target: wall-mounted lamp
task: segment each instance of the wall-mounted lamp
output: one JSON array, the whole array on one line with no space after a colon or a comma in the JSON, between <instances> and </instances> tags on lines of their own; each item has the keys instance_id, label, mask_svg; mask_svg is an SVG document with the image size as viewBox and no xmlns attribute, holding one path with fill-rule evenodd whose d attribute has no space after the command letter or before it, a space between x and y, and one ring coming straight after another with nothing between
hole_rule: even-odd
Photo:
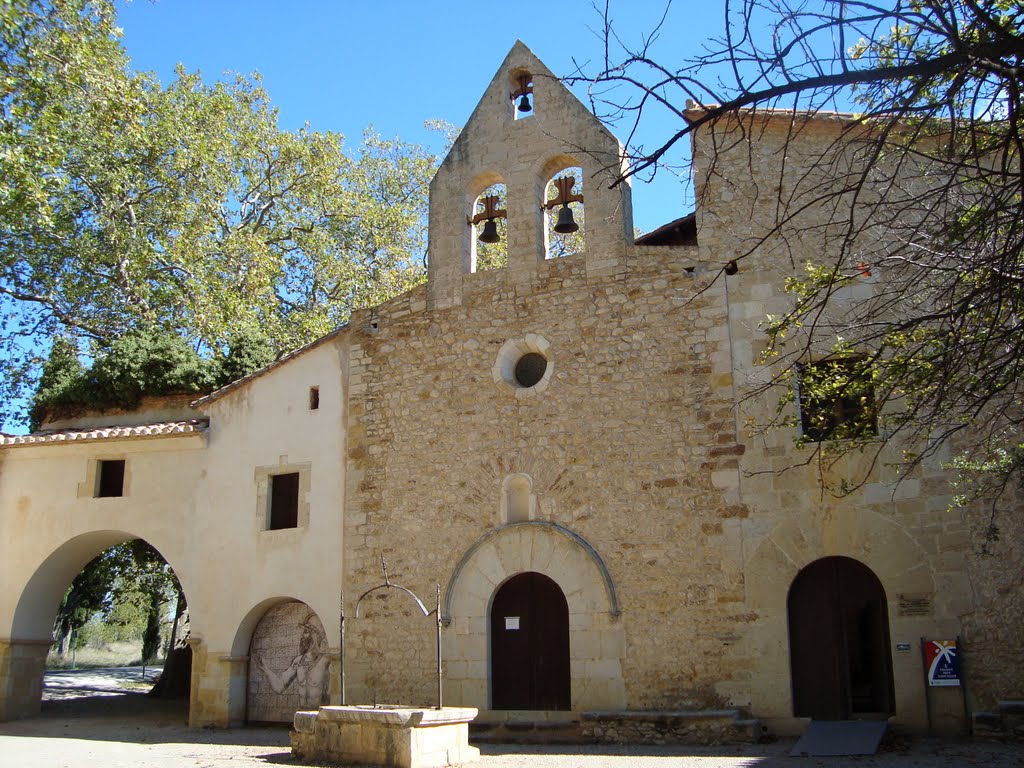
<instances>
[{"instance_id":1,"label":"wall-mounted lamp","mask_svg":"<svg viewBox=\"0 0 1024 768\"><path fill-rule=\"evenodd\" d=\"M542 209L550 210L559 205L563 206L559 212L554 231L561 234L565 234L578 231L579 226L574 220L573 213L569 206L570 202L583 202L583 196L579 194L574 194L572 190L575 185L575 179L572 175L554 179L557 192L556 197L542 205Z\"/></svg>"},{"instance_id":2,"label":"wall-mounted lamp","mask_svg":"<svg viewBox=\"0 0 1024 768\"><path fill-rule=\"evenodd\" d=\"M487 195L480 200L484 207L483 211L467 219L469 225L474 226L481 221L485 222L481 233L478 238L480 242L491 244L499 242L500 238L497 228L496 218L507 218L507 210L498 208L499 197L495 195Z\"/></svg>"},{"instance_id":3,"label":"wall-mounted lamp","mask_svg":"<svg viewBox=\"0 0 1024 768\"><path fill-rule=\"evenodd\" d=\"M528 74L521 74L518 78L519 89L511 94L512 102L518 98L517 110L521 113L528 113L533 109L528 96L533 93L532 76Z\"/></svg>"}]
</instances>

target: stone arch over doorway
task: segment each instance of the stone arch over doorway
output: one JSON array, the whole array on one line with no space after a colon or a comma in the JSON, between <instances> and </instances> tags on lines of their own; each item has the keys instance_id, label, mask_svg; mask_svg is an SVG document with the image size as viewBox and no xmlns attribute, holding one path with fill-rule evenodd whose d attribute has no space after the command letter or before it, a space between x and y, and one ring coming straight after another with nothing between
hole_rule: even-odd
<instances>
[{"instance_id":1,"label":"stone arch over doorway","mask_svg":"<svg viewBox=\"0 0 1024 768\"><path fill-rule=\"evenodd\" d=\"M14 605L0 612L0 709L0 721L33 715L39 712L42 695L42 680L47 655L52 642L54 620L64 592L82 569L90 560L108 548L125 541L143 538L154 547L171 566L187 598L191 593L191 585L175 565L181 558L178 552L170 551L163 542L124 531L111 529L83 533L68 539L58 546L30 572L19 591L16 584L7 586L13 595Z\"/></svg>"},{"instance_id":2,"label":"stone arch over doorway","mask_svg":"<svg viewBox=\"0 0 1024 768\"><path fill-rule=\"evenodd\" d=\"M487 710L491 704L490 620L492 603L500 587L518 574L536 572L551 580L564 595L568 611L571 710L624 708L625 692L621 669L624 634L614 583L599 553L584 539L569 529L542 520L505 525L486 534L467 550L454 570L446 588L443 605L444 619L449 626L444 649L447 670L446 695L452 702Z\"/></svg>"},{"instance_id":3,"label":"stone arch over doorway","mask_svg":"<svg viewBox=\"0 0 1024 768\"><path fill-rule=\"evenodd\" d=\"M762 718L775 721L778 728L798 728L793 712L787 604L790 586L802 568L826 556L852 557L871 569L885 588L891 633L894 638L919 637L938 619L951 624L957 619L941 614L918 619L899 616L898 594L935 595L941 589L952 593L964 586L946 581L934 569L934 559L914 536L891 516L853 505L807 509L777 521L763 537L751 540L744 568L746 603L756 618L743 648L762 658L759 673L751 682L751 708ZM916 665L898 657L893 659L895 713L902 723L924 718L924 708L920 693L920 671Z\"/></svg>"},{"instance_id":4,"label":"stone arch over doorway","mask_svg":"<svg viewBox=\"0 0 1024 768\"><path fill-rule=\"evenodd\" d=\"M828 720L841 720L864 715L888 715L894 711L894 694L887 601L882 583L870 568L854 558L831 556L816 560L802 569L793 580L787 598L793 707L794 716Z\"/></svg>"}]
</instances>

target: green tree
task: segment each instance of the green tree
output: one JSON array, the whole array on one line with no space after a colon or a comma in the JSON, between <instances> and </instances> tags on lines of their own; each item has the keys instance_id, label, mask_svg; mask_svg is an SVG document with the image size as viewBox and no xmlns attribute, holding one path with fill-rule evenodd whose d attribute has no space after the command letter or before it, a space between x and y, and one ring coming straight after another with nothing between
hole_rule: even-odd
<instances>
[{"instance_id":1,"label":"green tree","mask_svg":"<svg viewBox=\"0 0 1024 768\"><path fill-rule=\"evenodd\" d=\"M63 655L68 648L68 642L78 630L86 624L92 616L109 608L111 604L111 593L110 589L116 574L116 567L113 559L101 554L88 563L73 581L65 593L57 613L54 626L54 634L58 653Z\"/></svg>"},{"instance_id":2,"label":"green tree","mask_svg":"<svg viewBox=\"0 0 1024 768\"><path fill-rule=\"evenodd\" d=\"M159 651L161 618L168 604L175 604L175 619L186 609L184 593L171 567L155 549L143 540L132 540L109 548L88 563L69 587L59 608L55 624L58 652L63 654L67 646L67 638L99 614L105 622L138 629L135 635L141 642L141 658L149 664Z\"/></svg>"},{"instance_id":3,"label":"green tree","mask_svg":"<svg viewBox=\"0 0 1024 768\"><path fill-rule=\"evenodd\" d=\"M596 73L570 79L588 82L596 110L641 125L658 109L675 121L668 135L633 150L632 174L682 161L683 143L696 133L732 124L738 128L719 148L736 141L759 141L751 117L774 108L809 115L852 107L834 142L818 152L815 166L781 162L764 209L774 209L773 218L750 238L739 261L766 247L800 265L800 239L818 238L822 256L788 281L793 307L764 324L769 344L764 360L774 374L765 388L781 390L779 418L758 427L792 426L792 392L806 365L825 349L851 362L840 377L855 388L838 388L836 379L811 376L801 382L810 401L855 399L869 381L881 429L867 441L840 432L817 445L816 457L839 456L850 450L879 450L889 441L903 447L907 467L952 449L970 495L997 500L1021 484L1024 459L1024 197L1021 71L1024 64L1024 7L1016 0L842 0L793 3L788 0L731 0L726 3L726 34L686 61L658 47L672 39L670 12L638 47L626 47L616 35L606 6L607 56ZM837 295L872 269L881 275L875 292L863 301L837 302ZM793 121L790 148L800 152L800 121ZM850 490L861 478L852 478L837 491Z\"/></svg>"},{"instance_id":4,"label":"green tree","mask_svg":"<svg viewBox=\"0 0 1024 768\"><path fill-rule=\"evenodd\" d=\"M101 351L132 329L176 333L207 357L222 358L239 328L260 328L276 350L296 347L343 323L355 307L381 301L424 279L426 188L438 160L422 148L366 132L355 151L347 150L339 134L279 129L276 112L256 75L212 84L182 69L167 87L150 74L134 72L119 41L113 0L14 0L5 4L0 69L0 315L0 336L7 361L0 382L5 403L16 402L38 378L36 351L60 335L71 335Z\"/></svg>"}]
</instances>

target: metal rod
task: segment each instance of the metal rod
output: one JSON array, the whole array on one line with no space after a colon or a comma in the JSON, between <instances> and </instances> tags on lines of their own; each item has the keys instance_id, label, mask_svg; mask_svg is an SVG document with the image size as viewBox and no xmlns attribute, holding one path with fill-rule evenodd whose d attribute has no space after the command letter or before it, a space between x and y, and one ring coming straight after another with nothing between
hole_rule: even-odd
<instances>
[{"instance_id":1,"label":"metal rod","mask_svg":"<svg viewBox=\"0 0 1024 768\"><path fill-rule=\"evenodd\" d=\"M340 702L341 706L346 706L346 688L345 665L345 625L344 593L342 589L340 599L340 669L339 673L340 679Z\"/></svg>"},{"instance_id":2,"label":"metal rod","mask_svg":"<svg viewBox=\"0 0 1024 768\"><path fill-rule=\"evenodd\" d=\"M928 662L926 652L927 639L923 635L920 639L920 648L924 679L926 711L928 732L930 736L933 733L931 695L928 677Z\"/></svg>"},{"instance_id":3,"label":"metal rod","mask_svg":"<svg viewBox=\"0 0 1024 768\"><path fill-rule=\"evenodd\" d=\"M442 680L442 622L440 606L440 588L439 583L436 583L436 607L435 611L436 631L437 667L437 709L442 711L443 707Z\"/></svg>"},{"instance_id":4,"label":"metal rod","mask_svg":"<svg viewBox=\"0 0 1024 768\"><path fill-rule=\"evenodd\" d=\"M968 736L973 736L973 722L967 696L966 665L966 660L961 636L957 634L956 641L956 657L959 665L960 687L961 688L967 732Z\"/></svg>"}]
</instances>

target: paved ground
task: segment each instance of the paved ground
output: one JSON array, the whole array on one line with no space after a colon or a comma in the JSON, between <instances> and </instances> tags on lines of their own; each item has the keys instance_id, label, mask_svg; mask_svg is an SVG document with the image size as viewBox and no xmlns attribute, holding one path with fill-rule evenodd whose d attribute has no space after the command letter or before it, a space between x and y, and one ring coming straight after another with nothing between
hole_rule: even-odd
<instances>
[{"instance_id":1,"label":"paved ground","mask_svg":"<svg viewBox=\"0 0 1024 768\"><path fill-rule=\"evenodd\" d=\"M158 768L243 768L298 764L290 753L285 729L248 728L229 731L186 728L183 703L152 701L140 693L122 693L124 684L141 681L140 668L127 672L103 670L49 674L41 717L0 725L0 768L125 768L139 766ZM983 766L987 768L1017 768L1024 765L1024 745L927 740L891 742L885 751L874 757L837 759L788 757L792 742L723 748L696 748L530 747L510 745L484 745L476 768L740 768L829 768L852 765L861 768L953 768L959 766Z\"/></svg>"}]
</instances>

